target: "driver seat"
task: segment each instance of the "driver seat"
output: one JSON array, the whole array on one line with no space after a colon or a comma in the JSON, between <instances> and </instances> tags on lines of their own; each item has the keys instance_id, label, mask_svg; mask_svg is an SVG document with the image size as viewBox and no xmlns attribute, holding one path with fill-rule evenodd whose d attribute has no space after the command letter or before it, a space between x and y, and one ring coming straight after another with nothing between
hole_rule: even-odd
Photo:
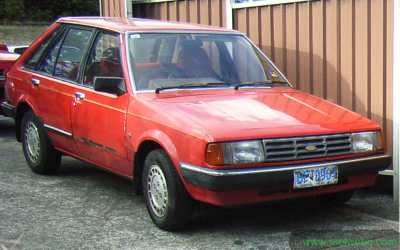
<instances>
[{"instance_id":1,"label":"driver seat","mask_svg":"<svg viewBox=\"0 0 400 250\"><path fill-rule=\"evenodd\" d=\"M202 48L202 43L192 40L184 41L182 45L181 49L178 55L178 64L181 68L187 78L201 78L214 77L217 75L212 68L212 64L206 52Z\"/></svg>"}]
</instances>

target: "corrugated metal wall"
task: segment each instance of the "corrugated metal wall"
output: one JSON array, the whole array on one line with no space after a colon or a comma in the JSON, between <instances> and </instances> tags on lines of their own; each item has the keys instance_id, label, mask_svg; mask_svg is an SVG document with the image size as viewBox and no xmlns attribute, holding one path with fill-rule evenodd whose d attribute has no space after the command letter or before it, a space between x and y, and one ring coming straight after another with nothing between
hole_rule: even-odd
<instances>
[{"instance_id":1,"label":"corrugated metal wall","mask_svg":"<svg viewBox=\"0 0 400 250\"><path fill-rule=\"evenodd\" d=\"M392 54L393 15L392 10L393 0L320 0L280 5L246 8L234 10L234 28L247 34L280 68L297 88L314 94L335 102L366 116L380 123L386 132L386 140L391 151L392 145Z\"/></svg>"},{"instance_id":2,"label":"corrugated metal wall","mask_svg":"<svg viewBox=\"0 0 400 250\"><path fill-rule=\"evenodd\" d=\"M143 17L150 18L173 21L178 21L194 23L217 26L225 26L225 0L183 0L179 1L174 1L146 4L133 4L133 17Z\"/></svg>"}]
</instances>

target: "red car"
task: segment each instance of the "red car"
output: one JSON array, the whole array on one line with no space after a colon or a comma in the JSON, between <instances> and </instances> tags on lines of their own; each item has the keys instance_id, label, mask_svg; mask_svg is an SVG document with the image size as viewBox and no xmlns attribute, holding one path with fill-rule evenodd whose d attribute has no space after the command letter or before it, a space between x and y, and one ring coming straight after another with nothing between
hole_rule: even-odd
<instances>
[{"instance_id":1,"label":"red car","mask_svg":"<svg viewBox=\"0 0 400 250\"><path fill-rule=\"evenodd\" d=\"M4 100L4 88L6 77L6 75L8 71L12 66L19 56L18 54L9 52L8 48L6 45L0 44L0 102L1 104ZM0 108L0 114L2 114L2 110Z\"/></svg>"},{"instance_id":2,"label":"red car","mask_svg":"<svg viewBox=\"0 0 400 250\"><path fill-rule=\"evenodd\" d=\"M189 223L195 200L218 206L231 206L300 197L319 196L326 202L344 202L351 198L353 190L373 185L378 172L391 165L391 157L386 155L381 130L378 124L335 104L315 96L296 90L266 56L241 33L221 28L138 19L98 18L61 18L30 46L8 73L6 88L6 101L2 105L4 112L15 119L17 139L22 142L23 151L28 164L33 171L40 174L54 173L58 168L63 154L89 162L133 181L136 192L143 192L149 214L156 225L167 230L180 228Z\"/></svg>"}]
</instances>

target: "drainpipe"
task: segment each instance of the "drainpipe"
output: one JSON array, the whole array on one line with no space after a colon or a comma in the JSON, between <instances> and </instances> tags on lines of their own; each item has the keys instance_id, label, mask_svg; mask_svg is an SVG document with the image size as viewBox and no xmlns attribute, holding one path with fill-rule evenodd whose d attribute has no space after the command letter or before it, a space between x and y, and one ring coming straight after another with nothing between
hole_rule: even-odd
<instances>
[{"instance_id":1,"label":"drainpipe","mask_svg":"<svg viewBox=\"0 0 400 250\"><path fill-rule=\"evenodd\" d=\"M225 20L226 26L226 28L231 29L233 29L233 20L232 11L233 13L231 2L233 0L225 0L225 16L226 22Z\"/></svg>"},{"instance_id":2,"label":"drainpipe","mask_svg":"<svg viewBox=\"0 0 400 250\"><path fill-rule=\"evenodd\" d=\"M97 1L99 2L99 16L103 16L103 9L102 11L103 8L102 3L103 5L102 0Z\"/></svg>"},{"instance_id":3,"label":"drainpipe","mask_svg":"<svg viewBox=\"0 0 400 250\"><path fill-rule=\"evenodd\" d=\"M132 4L132 0L124 0L125 4L125 17L127 18L131 18L133 17Z\"/></svg>"}]
</instances>

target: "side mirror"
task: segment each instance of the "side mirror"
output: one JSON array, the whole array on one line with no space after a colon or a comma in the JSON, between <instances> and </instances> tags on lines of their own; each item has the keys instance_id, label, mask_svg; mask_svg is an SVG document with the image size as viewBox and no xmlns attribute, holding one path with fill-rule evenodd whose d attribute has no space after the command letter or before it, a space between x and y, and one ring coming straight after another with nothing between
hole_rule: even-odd
<instances>
[{"instance_id":1,"label":"side mirror","mask_svg":"<svg viewBox=\"0 0 400 250\"><path fill-rule=\"evenodd\" d=\"M27 50L28 46L23 46L15 48L14 49L14 53L21 55Z\"/></svg>"},{"instance_id":2,"label":"side mirror","mask_svg":"<svg viewBox=\"0 0 400 250\"><path fill-rule=\"evenodd\" d=\"M95 77L94 80L94 90L96 91L108 93L113 94L119 96L123 95L126 91L125 86L124 79L119 77Z\"/></svg>"}]
</instances>

